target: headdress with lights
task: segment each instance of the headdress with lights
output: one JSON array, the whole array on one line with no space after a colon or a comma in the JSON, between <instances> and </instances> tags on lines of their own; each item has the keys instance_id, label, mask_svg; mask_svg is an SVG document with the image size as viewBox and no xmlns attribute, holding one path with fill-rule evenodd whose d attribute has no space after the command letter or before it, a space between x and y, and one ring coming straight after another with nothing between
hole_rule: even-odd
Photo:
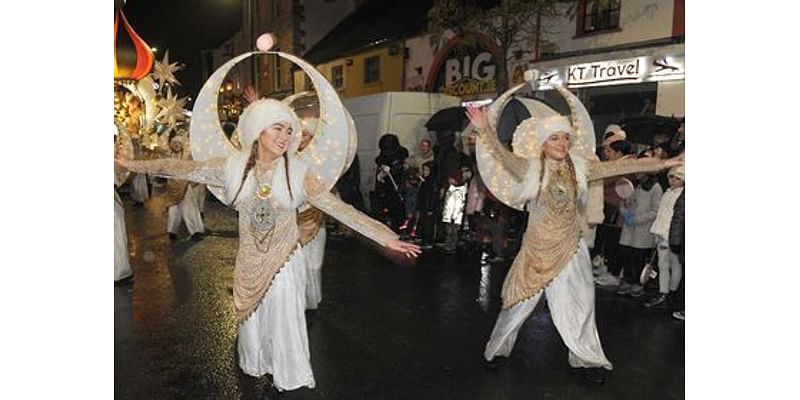
<instances>
[{"instance_id":1,"label":"headdress with lights","mask_svg":"<svg viewBox=\"0 0 800 400\"><path fill-rule=\"evenodd\" d=\"M216 70L203 86L193 108L190 129L190 138L193 158L198 161L220 158L236 158L240 160L249 157L250 147L254 140L255 130L263 129L270 118L265 114L289 116L293 124L300 121L285 100L282 104L275 100L264 99L256 101L244 110L238 128L242 148L236 149L224 134L218 116L218 98L220 86L230 70L242 60L255 55L273 55L287 60L297 65L309 76L314 87L319 104L319 121L317 132L311 142L301 153L297 153L295 141L299 143L300 135L299 125L295 126L287 156L291 159L290 165L298 161L323 182L329 191L354 158L357 143L353 119L344 107L335 89L315 67L297 56L277 51L269 51L275 40L273 34L263 34L257 41L258 51L248 52L235 57ZM210 191L222 201L229 203L219 188L209 187ZM244 162L228 162L232 169L240 170L239 177L244 171ZM240 183L229 182L228 191Z\"/></svg>"},{"instance_id":2,"label":"headdress with lights","mask_svg":"<svg viewBox=\"0 0 800 400\"><path fill-rule=\"evenodd\" d=\"M571 145L569 153L578 170L585 171L585 160L593 160L597 158L594 152L595 146L595 138L593 124L586 109L573 93L559 85L553 85L569 106L570 112L569 116L563 116L543 102L533 101L532 116L519 124L514 132L512 146L514 154L531 160L529 174L538 177L542 143L551 135L559 131L569 133ZM532 194L538 193L538 179L528 179L535 182L519 182L506 170L499 160L495 159L480 140L476 146L477 162L487 188L502 202L515 209L522 210ZM535 91L539 89L539 71L530 70L525 73L526 83L516 85L504 93L489 106L488 115L488 123L492 130L496 130L498 120L506 103L511 96L528 85ZM586 189L585 174L578 174L578 184L582 191Z\"/></svg>"}]
</instances>

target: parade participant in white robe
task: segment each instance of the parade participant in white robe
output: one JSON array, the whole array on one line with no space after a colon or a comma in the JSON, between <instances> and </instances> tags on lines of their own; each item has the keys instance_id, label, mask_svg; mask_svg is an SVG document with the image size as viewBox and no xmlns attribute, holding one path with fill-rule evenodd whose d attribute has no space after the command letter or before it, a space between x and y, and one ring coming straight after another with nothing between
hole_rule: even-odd
<instances>
[{"instance_id":1,"label":"parade participant in white robe","mask_svg":"<svg viewBox=\"0 0 800 400\"><path fill-rule=\"evenodd\" d=\"M171 159L131 162L119 160L129 170L188 180L221 189L227 204L239 212L239 245L234 273L233 297L239 326L238 346L239 365L246 374L253 376L272 374L272 384L280 391L316 386L311 367L305 319L306 259L298 250L299 231L297 221L297 208L305 202L336 218L377 243L411 257L416 257L420 251L418 246L399 241L397 235L386 227L336 198L296 155L300 134L300 122L290 108L275 100L264 99L253 102L245 109L240 119L239 128L243 147L225 159L211 159L202 162Z\"/></svg>"},{"instance_id":2,"label":"parade participant in white robe","mask_svg":"<svg viewBox=\"0 0 800 400\"><path fill-rule=\"evenodd\" d=\"M167 182L166 193L167 191L167 230L170 238L175 238L182 222L184 222L192 240L200 240L205 230L197 198L198 194L194 184L182 180L172 179ZM176 136L171 139L169 146L175 157L179 159L190 160L191 156L187 150L188 144L185 136Z\"/></svg>"},{"instance_id":3,"label":"parade participant in white robe","mask_svg":"<svg viewBox=\"0 0 800 400\"><path fill-rule=\"evenodd\" d=\"M122 200L118 194L116 189L124 183L124 172L115 166L114 214L114 281L116 282L130 277L133 273L131 268L126 228L124 214L124 208ZM120 156L118 151L117 136L115 136L115 158Z\"/></svg>"},{"instance_id":4,"label":"parade participant in white robe","mask_svg":"<svg viewBox=\"0 0 800 400\"><path fill-rule=\"evenodd\" d=\"M326 240L325 218L323 212L308 204L302 204L297 218L300 237L301 251L307 260L306 309L317 309L322 298L321 281L321 270L324 259ZM302 132L298 152L302 152L310 142L317 128L318 118L311 117L301 120Z\"/></svg>"},{"instance_id":5,"label":"parade participant in white robe","mask_svg":"<svg viewBox=\"0 0 800 400\"><path fill-rule=\"evenodd\" d=\"M196 201L198 210L202 216L204 212L206 201L207 190L206 189L206 185L200 184L196 184L191 186L194 192L194 196Z\"/></svg>"},{"instance_id":6,"label":"parade participant in white robe","mask_svg":"<svg viewBox=\"0 0 800 400\"><path fill-rule=\"evenodd\" d=\"M502 291L502 308L484 352L485 359L490 362L497 356L509 357L520 328L533 311L543 292L547 293L548 306L553 323L569 350L568 364L591 382L603 383L605 379L600 369L612 370L612 365L603 352L595 322L595 290L587 246L581 235L588 231L585 215L590 182L617 175L658 170L682 163L682 158L673 160L638 159L603 162L585 156L591 153L573 151L572 143L585 143L586 127L573 128L574 121L560 115L529 119L520 124L515 135L525 129L534 131L530 143L515 143L513 153L501 144L492 124L488 124L486 111L468 107L468 115L472 123L479 128L479 137L487 152L513 180L513 197L525 203L530 214L521 247L504 281ZM571 93L560 87L556 87L565 98L574 114L585 110ZM493 169L484 169L479 161L480 174L489 182L500 172ZM526 158L515 153L527 149L535 158ZM508 199L508 193L497 192L497 197ZM503 100L500 107L491 111L495 116L501 111ZM509 90L508 95L524 85Z\"/></svg>"},{"instance_id":7,"label":"parade participant in white robe","mask_svg":"<svg viewBox=\"0 0 800 400\"><path fill-rule=\"evenodd\" d=\"M135 205L141 207L143 203L149 199L149 186L147 174L140 174L136 173L138 174L133 174L131 181L131 190L130 194L131 198L135 201Z\"/></svg>"},{"instance_id":8,"label":"parade participant in white robe","mask_svg":"<svg viewBox=\"0 0 800 400\"><path fill-rule=\"evenodd\" d=\"M133 273L130 264L126 227L124 217L124 207L121 199L115 189L114 196L115 201L114 206L114 245L115 249L114 260L114 282L129 278Z\"/></svg>"}]
</instances>

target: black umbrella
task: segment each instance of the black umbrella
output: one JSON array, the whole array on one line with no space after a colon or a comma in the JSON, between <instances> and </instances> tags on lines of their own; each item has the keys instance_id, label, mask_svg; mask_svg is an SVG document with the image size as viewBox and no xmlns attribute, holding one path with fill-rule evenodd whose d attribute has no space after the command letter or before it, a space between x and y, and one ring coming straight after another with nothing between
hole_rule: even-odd
<instances>
[{"instance_id":1,"label":"black umbrella","mask_svg":"<svg viewBox=\"0 0 800 400\"><path fill-rule=\"evenodd\" d=\"M651 145L653 142L653 137L658 134L664 134L668 135L670 139L674 136L678 129L680 124L679 120L673 117L654 115L648 115L644 116L629 117L621 119L617 123L626 133L626 139L631 142Z\"/></svg>"},{"instance_id":2,"label":"black umbrella","mask_svg":"<svg viewBox=\"0 0 800 400\"><path fill-rule=\"evenodd\" d=\"M443 109L434 113L426 123L425 126L429 131L434 131L439 132L450 131L459 132L466 128L469 123L469 119L466 115L466 108L461 106L456 106Z\"/></svg>"},{"instance_id":3,"label":"black umbrella","mask_svg":"<svg viewBox=\"0 0 800 400\"><path fill-rule=\"evenodd\" d=\"M497 133L501 142L509 142L513 139L513 135L518 125L523 121L531 117L531 113L525 105L521 101L516 98L511 98L506 104L501 114L497 123Z\"/></svg>"}]
</instances>

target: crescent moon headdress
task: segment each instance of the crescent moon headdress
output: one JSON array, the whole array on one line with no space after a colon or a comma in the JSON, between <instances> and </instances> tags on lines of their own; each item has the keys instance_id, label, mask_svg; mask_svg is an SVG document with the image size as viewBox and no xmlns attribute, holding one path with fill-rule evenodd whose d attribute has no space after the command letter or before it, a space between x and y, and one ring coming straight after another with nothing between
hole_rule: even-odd
<instances>
[{"instance_id":1,"label":"crescent moon headdress","mask_svg":"<svg viewBox=\"0 0 800 400\"><path fill-rule=\"evenodd\" d=\"M595 140L593 124L587 111L579 99L567 89L559 85L553 85L568 105L571 113L568 117L562 115L541 101L534 100L528 103L532 105L532 116L519 124L514 132L512 144L514 154L535 162L529 163L531 168L535 168L538 176L539 160L542 151L541 145L553 132L562 131L570 133L571 142L570 155L578 168L585 167L581 161L597 158L594 152ZM523 189L523 185L510 174L499 161L494 158L482 142L478 141L476 151L478 166L487 188L500 200L507 205L518 210L523 209L531 194L538 192L538 179L535 183L536 188L527 187ZM489 106L487 115L488 123L492 130L496 130L498 120L505 105L511 96L528 84L537 91L538 71L532 70L525 74L527 82L513 87L504 93Z\"/></svg>"},{"instance_id":2,"label":"crescent moon headdress","mask_svg":"<svg viewBox=\"0 0 800 400\"><path fill-rule=\"evenodd\" d=\"M247 143L245 128L248 124L249 115L259 114L256 109L275 111L282 108L291 113L295 122L300 121L287 104L292 100L282 102L266 99L258 100L246 108L240 119L241 149L237 150L224 135L218 116L218 97L219 89L226 75L236 64L249 57L261 54L270 54L290 61L299 66L311 79L319 102L319 123L312 141L301 154L296 151L300 136L299 124L295 129L287 156L300 161L308 166L308 173L313 173L323 182L328 190L332 189L350 159L350 152L355 153L355 124L331 84L310 64L298 57L287 53L272 51L255 51L242 54L225 63L212 74L202 88L195 103L190 128L190 139L193 158L198 161L249 155L251 143ZM225 203L229 202L220 188L209 187L210 191Z\"/></svg>"}]
</instances>

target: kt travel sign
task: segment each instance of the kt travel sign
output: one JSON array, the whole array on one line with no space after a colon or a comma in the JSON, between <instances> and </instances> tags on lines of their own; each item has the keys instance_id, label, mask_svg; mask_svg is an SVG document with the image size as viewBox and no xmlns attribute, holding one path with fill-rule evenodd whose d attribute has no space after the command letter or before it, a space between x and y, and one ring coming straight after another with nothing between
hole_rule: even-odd
<instances>
[{"instance_id":1,"label":"kt travel sign","mask_svg":"<svg viewBox=\"0 0 800 400\"><path fill-rule=\"evenodd\" d=\"M684 67L686 57L682 54L674 56L650 56L570 65L546 70L540 78L540 84L545 87L550 83L565 84L570 88L578 88L598 86L603 86L672 80L683 80L685 76Z\"/></svg>"}]
</instances>

